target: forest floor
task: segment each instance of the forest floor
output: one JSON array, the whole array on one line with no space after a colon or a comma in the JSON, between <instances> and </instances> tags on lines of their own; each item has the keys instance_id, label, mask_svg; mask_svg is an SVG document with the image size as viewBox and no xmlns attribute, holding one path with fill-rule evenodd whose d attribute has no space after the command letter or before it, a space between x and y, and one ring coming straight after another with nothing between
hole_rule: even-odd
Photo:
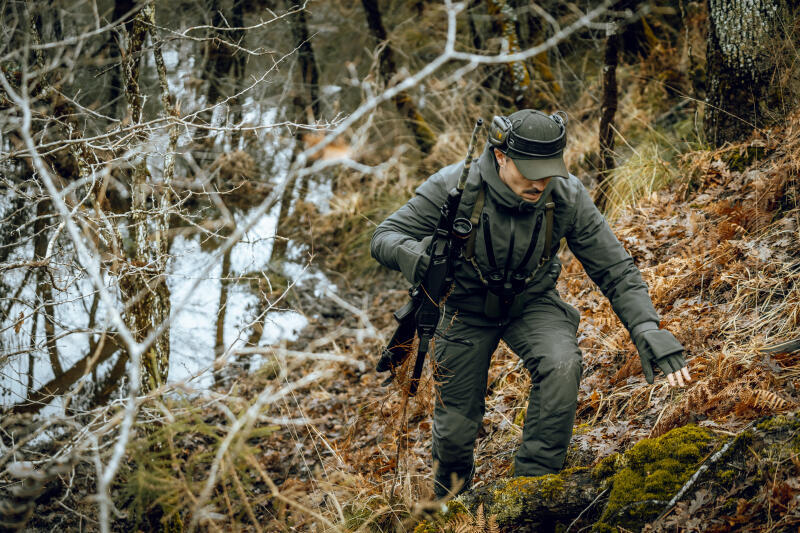
<instances>
[{"instance_id":1,"label":"forest floor","mask_svg":"<svg viewBox=\"0 0 800 533\"><path fill-rule=\"evenodd\" d=\"M687 349L693 381L686 389L670 389L662 377L653 385L646 384L635 348L607 301L567 250L563 252L565 268L557 287L563 298L582 312L579 340L585 359L575 430L565 467L590 466L647 438L656 438L687 424L695 424L719 436L732 436L764 415L794 411L800 406L800 353L796 348L767 354L769 345L800 337L800 211L797 206L797 178L800 161L800 124L796 119L770 141L760 140L722 150L685 153L680 169L689 179L642 199L612 222L613 229L640 267L664 326L673 332ZM278 431L261 445L262 457L270 472L330 519L348 529L385 522L387 516L398 517L432 499L430 452L433 394L429 372L418 396L408 401L397 384L381 388L382 377L371 371L382 344L345 335L336 341L338 350L368 363L364 372L346 368L334 377L316 384L280 408L284 416L306 416L308 425ZM502 343L490 368L487 410L476 447L476 489L508 476L524 418L529 380L514 354ZM394 275L342 295L353 302L369 297L368 317L386 338L394 328L390 313L405 301L405 285ZM763 498L761 515L753 502L748 521L721 516L706 523L728 524L729 530L769 530L783 513L797 512L800 485L781 485L780 503L769 509L774 495ZM308 327L298 345L340 328L364 328L363 320L341 310ZM778 486L763 484L765 492Z\"/></svg>"},{"instance_id":2,"label":"forest floor","mask_svg":"<svg viewBox=\"0 0 800 533\"><path fill-rule=\"evenodd\" d=\"M593 467L647 439L667 436L671 430L693 424L722 443L766 415L792 412L800 406L800 350L769 350L770 345L800 337L800 215L797 177L800 173L800 120L797 116L775 136L719 150L685 153L680 163L681 182L642 198L611 221L613 230L640 267L663 323L686 347L693 380L685 389L670 389L662 377L653 385L646 384L635 348L608 303L567 250L561 252L565 267L558 285L559 294L582 313L579 340L585 359L574 433L565 468ZM340 286L339 297L352 307L308 293L294 293L293 301L311 320L299 339L282 347L299 353L326 352L362 362L364 366L314 359L282 368L286 359L276 358L253 370L234 375L209 403L179 397L167 403L172 418L159 429L141 432L128 451L127 463L114 494L116 505L126 513L116 526L144 530L180 528L197 502L218 448L227 433L226 418L234 421L265 388L295 383L315 371L324 375L272 402L230 447L204 511L203 525L210 530L274 531L369 530L455 529L443 522L420 522L426 512L440 508L432 493L430 447L434 395L429 368L416 398L408 399L397 384L381 387L384 377L372 371L382 345L395 326L390 314L406 301L406 287L397 275L384 272ZM645 527L655 530L667 523L684 531L750 531L797 530L800 486L792 481L800 472L797 453L765 470L759 467L730 487L733 508L707 496L675 508L673 520ZM485 416L476 447L475 493L508 477L520 437L530 382L514 354L501 343L491 364ZM41 504L30 524L34 531L83 522L91 530L89 494L94 490L93 472L85 466L71 479L68 494Z\"/></svg>"}]
</instances>

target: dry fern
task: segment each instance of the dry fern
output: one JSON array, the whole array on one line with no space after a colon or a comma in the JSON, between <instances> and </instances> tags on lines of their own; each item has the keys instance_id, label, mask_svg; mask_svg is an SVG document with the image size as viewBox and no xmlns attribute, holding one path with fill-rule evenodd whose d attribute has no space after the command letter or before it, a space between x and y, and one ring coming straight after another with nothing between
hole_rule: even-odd
<instances>
[{"instance_id":1,"label":"dry fern","mask_svg":"<svg viewBox=\"0 0 800 533\"><path fill-rule=\"evenodd\" d=\"M486 515L482 502L477 509L474 517L464 513L460 513L451 519L449 523L439 529L443 532L464 533L499 533L500 529L495 515Z\"/></svg>"},{"instance_id":2,"label":"dry fern","mask_svg":"<svg viewBox=\"0 0 800 533\"><path fill-rule=\"evenodd\" d=\"M481 531L485 531L486 526L486 522L483 503L481 503L478 508L476 513L475 522L475 527Z\"/></svg>"},{"instance_id":3,"label":"dry fern","mask_svg":"<svg viewBox=\"0 0 800 533\"><path fill-rule=\"evenodd\" d=\"M450 527L454 533L474 533L475 529L473 528L472 519L468 515L464 514L457 514L452 520Z\"/></svg>"},{"instance_id":4,"label":"dry fern","mask_svg":"<svg viewBox=\"0 0 800 533\"><path fill-rule=\"evenodd\" d=\"M757 389L745 400L752 407L756 409L765 409L771 412L775 412L788 409L794 406L794 403L786 400L782 398L772 391L761 389Z\"/></svg>"}]
</instances>

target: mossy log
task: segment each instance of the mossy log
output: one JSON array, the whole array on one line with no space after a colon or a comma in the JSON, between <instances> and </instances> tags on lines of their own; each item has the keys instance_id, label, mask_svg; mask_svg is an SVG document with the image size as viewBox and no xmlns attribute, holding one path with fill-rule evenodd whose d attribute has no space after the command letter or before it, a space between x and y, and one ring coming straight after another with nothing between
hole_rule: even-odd
<instances>
[{"instance_id":1,"label":"mossy log","mask_svg":"<svg viewBox=\"0 0 800 533\"><path fill-rule=\"evenodd\" d=\"M459 499L467 509L475 510L482 504L487 515L494 515L499 526L513 526L518 529L543 530L554 527L557 523L568 524L583 511L589 507L602 491L599 484L593 481L591 468L574 468L561 473L535 477L520 477L504 480L478 488L463 495ZM592 509L588 509L587 513L591 516ZM599 516L596 509L594 516Z\"/></svg>"},{"instance_id":2,"label":"mossy log","mask_svg":"<svg viewBox=\"0 0 800 533\"><path fill-rule=\"evenodd\" d=\"M691 425L675 429L656 439L644 439L627 451L606 457L592 468L574 468L546 476L505 479L469 491L448 504L448 512L420 524L418 531L442 531L461 515L490 517L505 531L576 531L591 526L592 531L641 531L648 523L651 531L674 530L676 524L692 519L701 521L707 526L718 525L722 528L747 518L748 525L779 523L793 518L794 514L775 511L775 494L761 494L766 488L778 486L786 505L800 496L800 486L796 482L800 469L800 414L771 416L755 422L733 437L716 434L705 428Z\"/></svg>"}]
</instances>

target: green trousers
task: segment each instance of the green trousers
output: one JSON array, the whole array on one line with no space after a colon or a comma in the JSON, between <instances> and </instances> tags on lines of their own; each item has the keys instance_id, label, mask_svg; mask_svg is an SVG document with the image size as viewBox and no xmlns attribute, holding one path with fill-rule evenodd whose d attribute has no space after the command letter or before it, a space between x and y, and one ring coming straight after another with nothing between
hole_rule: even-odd
<instances>
[{"instance_id":1,"label":"green trousers","mask_svg":"<svg viewBox=\"0 0 800 533\"><path fill-rule=\"evenodd\" d=\"M531 376L531 386L521 445L515 456L514 476L537 476L559 471L562 467L572 432L582 367L582 357L576 337L580 316L576 309L561 300L553 289L526 305L522 315L501 327L485 327L470 325L451 315L444 316L437 334L435 346L437 397L434 413L432 455L435 468L434 481L437 498L449 493L453 482L457 480L461 492L470 486L474 468L474 445L485 411L485 400L490 359L501 338L520 357Z\"/></svg>"}]
</instances>

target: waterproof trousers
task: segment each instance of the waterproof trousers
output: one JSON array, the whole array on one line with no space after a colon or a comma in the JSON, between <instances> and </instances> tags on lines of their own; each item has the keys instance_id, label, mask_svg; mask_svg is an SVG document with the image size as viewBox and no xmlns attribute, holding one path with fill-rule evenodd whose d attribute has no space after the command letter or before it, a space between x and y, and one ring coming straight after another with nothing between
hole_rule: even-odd
<instances>
[{"instance_id":1,"label":"waterproof trousers","mask_svg":"<svg viewBox=\"0 0 800 533\"><path fill-rule=\"evenodd\" d=\"M444 316L437 334L435 348L436 370L436 402L434 414L432 453L435 470L434 486L437 497L446 496L453 488L463 492L471 484L474 468L474 444L484 416L489 364L491 357L501 339L521 358L531 377L531 386L521 445L515 456L514 476L535 476L558 472L562 468L572 433L582 366L582 357L576 336L580 316L576 309L561 300L553 289L526 305L521 316L501 327L485 327L469 325L449 314Z\"/></svg>"}]
</instances>

